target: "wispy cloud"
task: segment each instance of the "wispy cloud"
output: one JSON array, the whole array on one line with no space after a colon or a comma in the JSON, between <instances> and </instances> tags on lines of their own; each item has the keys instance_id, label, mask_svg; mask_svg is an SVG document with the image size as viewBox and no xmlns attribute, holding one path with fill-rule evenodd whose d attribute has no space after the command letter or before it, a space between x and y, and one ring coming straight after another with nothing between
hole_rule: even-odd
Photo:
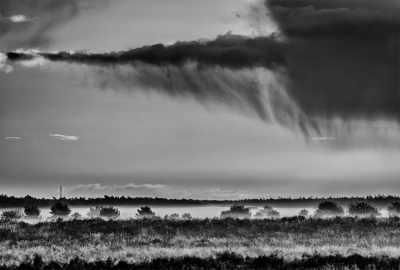
<instances>
[{"instance_id":1,"label":"wispy cloud","mask_svg":"<svg viewBox=\"0 0 400 270\"><path fill-rule=\"evenodd\" d=\"M312 137L314 138L310 138L315 141L322 140L334 140L334 138L332 137Z\"/></svg>"},{"instance_id":2,"label":"wispy cloud","mask_svg":"<svg viewBox=\"0 0 400 270\"><path fill-rule=\"evenodd\" d=\"M7 140L19 140L22 138L18 137L5 137L2 139Z\"/></svg>"},{"instance_id":3,"label":"wispy cloud","mask_svg":"<svg viewBox=\"0 0 400 270\"><path fill-rule=\"evenodd\" d=\"M94 183L96 184L85 184L87 185L81 184L73 187L69 187L65 188L65 191L71 193L71 192L82 191L105 191L109 192L116 191L121 191L138 190L142 189L150 190L159 189L165 187L165 185L157 184L136 184L132 183L125 185L102 185L98 183Z\"/></svg>"},{"instance_id":4,"label":"wispy cloud","mask_svg":"<svg viewBox=\"0 0 400 270\"><path fill-rule=\"evenodd\" d=\"M12 71L13 70L13 66L12 68L11 66L7 64L7 58L6 54L0 52L0 70L6 72L4 73L8 73Z\"/></svg>"},{"instance_id":5,"label":"wispy cloud","mask_svg":"<svg viewBox=\"0 0 400 270\"><path fill-rule=\"evenodd\" d=\"M78 137L76 136L70 136L58 134L51 134L50 136L56 139L68 141L74 141L78 140Z\"/></svg>"},{"instance_id":6,"label":"wispy cloud","mask_svg":"<svg viewBox=\"0 0 400 270\"><path fill-rule=\"evenodd\" d=\"M37 19L37 17L33 18L28 18L27 16L23 15L13 15L15 16L4 17L0 17L0 20L7 20L15 23L26 22L31 21Z\"/></svg>"}]
</instances>

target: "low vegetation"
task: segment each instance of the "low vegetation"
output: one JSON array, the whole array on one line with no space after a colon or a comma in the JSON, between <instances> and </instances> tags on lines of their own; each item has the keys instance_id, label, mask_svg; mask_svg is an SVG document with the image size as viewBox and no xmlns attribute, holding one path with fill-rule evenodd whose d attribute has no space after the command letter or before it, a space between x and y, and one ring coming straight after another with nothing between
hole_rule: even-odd
<instances>
[{"instance_id":1,"label":"low vegetation","mask_svg":"<svg viewBox=\"0 0 400 270\"><path fill-rule=\"evenodd\" d=\"M251 217L251 213L250 208L246 208L243 204L236 204L232 206L231 205L230 210L224 211L222 212L220 217L223 218L249 218Z\"/></svg>"},{"instance_id":2,"label":"low vegetation","mask_svg":"<svg viewBox=\"0 0 400 270\"><path fill-rule=\"evenodd\" d=\"M100 208L100 217L111 218L109 219L114 218L114 219L119 217L120 215L120 211L118 209L111 206L108 207L106 206Z\"/></svg>"},{"instance_id":3,"label":"low vegetation","mask_svg":"<svg viewBox=\"0 0 400 270\"><path fill-rule=\"evenodd\" d=\"M282 257L276 254L267 255L262 255L255 257L244 256L231 252L225 252L221 253L216 253L215 257L201 258L194 256L186 256L175 258L158 258L148 262L131 263L124 261L115 261L110 258L106 260L86 261L78 257L72 259L67 263L59 263L55 261L45 262L42 260L41 256L35 255L32 259L28 258L20 264L19 269L105 269L125 270L132 269L152 269L156 270L163 269L216 269L220 270L233 269L253 270L276 269L294 270L295 269L383 269L388 270L393 269L397 270L400 263L400 259L383 256L379 258L355 254L347 257L339 255L322 256L318 254L306 255L292 261L287 261Z\"/></svg>"},{"instance_id":4,"label":"low vegetation","mask_svg":"<svg viewBox=\"0 0 400 270\"><path fill-rule=\"evenodd\" d=\"M22 210L20 209L17 209L13 210L3 211L1 215L1 220L17 220L22 218L23 216Z\"/></svg>"},{"instance_id":5,"label":"low vegetation","mask_svg":"<svg viewBox=\"0 0 400 270\"><path fill-rule=\"evenodd\" d=\"M72 211L68 205L60 202L57 202L53 204L50 209L52 211L49 213L53 215L53 217L64 217L68 216L71 212Z\"/></svg>"},{"instance_id":6,"label":"low vegetation","mask_svg":"<svg viewBox=\"0 0 400 270\"><path fill-rule=\"evenodd\" d=\"M345 260L352 261L351 256L361 256L369 259L375 265L399 261L400 253L400 217L385 218L335 217L324 219L313 217L296 216L269 219L242 219L234 218L194 219L190 220L176 219L137 219L119 220L94 218L81 220L77 219L65 221L60 219L49 222L40 222L36 224L6 220L0 221L0 266L9 267L16 267L23 263L32 263L36 255L41 261L41 265L47 265L53 262L61 265L69 264L71 260L77 260L81 263L89 263L95 261L106 263L108 258L112 258L110 268L120 262L133 265L138 264L153 263L157 260L177 260L183 262L186 256L194 261L209 263L216 260L226 252L233 252L232 259L237 258L243 270L258 258L262 262L275 255L279 267L289 266L302 261L310 263L312 258L323 263Z\"/></svg>"},{"instance_id":7,"label":"low vegetation","mask_svg":"<svg viewBox=\"0 0 400 270\"><path fill-rule=\"evenodd\" d=\"M392 202L390 206L387 209L389 213L389 215L395 215L399 216L400 214L400 202Z\"/></svg>"},{"instance_id":8,"label":"low vegetation","mask_svg":"<svg viewBox=\"0 0 400 270\"><path fill-rule=\"evenodd\" d=\"M137 210L138 214L136 214L136 217L141 218L151 218L155 217L155 213L152 211L150 207L146 206L144 206Z\"/></svg>"},{"instance_id":9,"label":"low vegetation","mask_svg":"<svg viewBox=\"0 0 400 270\"><path fill-rule=\"evenodd\" d=\"M167 265L172 269L182 269L187 266L209 269L294 269L321 266L354 269L398 269L400 260L400 204L392 202L387 209L391 215L387 218L382 218L377 208L363 202L357 202L348 205L348 216L340 205L331 201L321 201L313 216L305 209L301 209L298 216L280 218L279 212L267 204L252 217L251 208L240 204L235 204L228 210L222 212L220 218L195 219L188 213L167 215L163 218L156 216L149 206L142 206L137 211L136 217L123 220L118 219L120 215L118 208L110 206L102 206L90 207L86 219L76 212L70 215L72 209L62 201L52 204L51 213L54 217L49 221L30 224L21 221L24 215L21 209L2 211L0 223L0 268L39 269L70 269L82 267L90 269L160 269L161 265ZM25 216L38 216L41 212L36 205L29 205L24 208Z\"/></svg>"},{"instance_id":10,"label":"low vegetation","mask_svg":"<svg viewBox=\"0 0 400 270\"><path fill-rule=\"evenodd\" d=\"M309 211L305 209L302 209L301 211L300 209L299 216L308 217L309 213Z\"/></svg>"},{"instance_id":11,"label":"low vegetation","mask_svg":"<svg viewBox=\"0 0 400 270\"><path fill-rule=\"evenodd\" d=\"M100 215L101 206L97 206L95 207L90 207L88 213L87 211L87 216L90 217L99 217Z\"/></svg>"},{"instance_id":12,"label":"low vegetation","mask_svg":"<svg viewBox=\"0 0 400 270\"><path fill-rule=\"evenodd\" d=\"M37 205L27 205L26 207L25 205L24 212L26 216L37 217L40 215L41 211L38 207Z\"/></svg>"},{"instance_id":13,"label":"low vegetation","mask_svg":"<svg viewBox=\"0 0 400 270\"><path fill-rule=\"evenodd\" d=\"M342 207L338 204L336 202L328 201L324 201L318 204L318 210L315 211L314 215L318 217L327 216L342 216L344 215L344 211Z\"/></svg>"},{"instance_id":14,"label":"low vegetation","mask_svg":"<svg viewBox=\"0 0 400 270\"><path fill-rule=\"evenodd\" d=\"M380 216L381 214L376 207L370 205L364 202L356 202L355 204L351 204L347 207L349 207L349 214L352 215L366 216L371 215L376 216Z\"/></svg>"}]
</instances>

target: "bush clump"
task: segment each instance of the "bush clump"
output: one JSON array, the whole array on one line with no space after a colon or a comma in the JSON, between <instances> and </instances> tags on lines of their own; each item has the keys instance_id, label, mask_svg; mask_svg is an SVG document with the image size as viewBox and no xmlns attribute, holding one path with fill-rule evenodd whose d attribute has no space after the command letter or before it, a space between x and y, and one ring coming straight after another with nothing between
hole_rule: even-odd
<instances>
[{"instance_id":1,"label":"bush clump","mask_svg":"<svg viewBox=\"0 0 400 270\"><path fill-rule=\"evenodd\" d=\"M344 211L342 207L335 202L329 201L324 201L318 204L318 210L315 211L314 215L317 217L321 217L338 216L342 216L344 215Z\"/></svg>"},{"instance_id":2,"label":"bush clump","mask_svg":"<svg viewBox=\"0 0 400 270\"><path fill-rule=\"evenodd\" d=\"M308 217L309 213L309 211L305 209L303 209L299 211L299 216Z\"/></svg>"},{"instance_id":3,"label":"bush clump","mask_svg":"<svg viewBox=\"0 0 400 270\"><path fill-rule=\"evenodd\" d=\"M76 213L71 214L71 218L74 219L81 219L82 218L81 214L77 213L79 212L74 212Z\"/></svg>"},{"instance_id":4,"label":"bush clump","mask_svg":"<svg viewBox=\"0 0 400 270\"><path fill-rule=\"evenodd\" d=\"M390 206L389 205L387 209L389 213L389 215L398 216L400 215L400 202L392 202Z\"/></svg>"},{"instance_id":5,"label":"bush clump","mask_svg":"<svg viewBox=\"0 0 400 270\"><path fill-rule=\"evenodd\" d=\"M268 217L271 218L275 218L280 217L280 213L276 210L272 208L273 207L267 205L263 207L263 210L257 212L254 216L254 218L264 218Z\"/></svg>"},{"instance_id":6,"label":"bush clump","mask_svg":"<svg viewBox=\"0 0 400 270\"><path fill-rule=\"evenodd\" d=\"M103 206L96 206L94 207L90 207L89 210L86 215L89 217L93 218L101 216L100 215L100 211L102 207Z\"/></svg>"},{"instance_id":7,"label":"bush clump","mask_svg":"<svg viewBox=\"0 0 400 270\"><path fill-rule=\"evenodd\" d=\"M266 215L267 217L276 218L280 217L280 213L276 210L272 209L272 210L267 212Z\"/></svg>"},{"instance_id":8,"label":"bush clump","mask_svg":"<svg viewBox=\"0 0 400 270\"><path fill-rule=\"evenodd\" d=\"M1 215L1 220L15 220L19 219L23 217L23 214L21 209L14 209L16 210L11 210L3 211Z\"/></svg>"},{"instance_id":9,"label":"bush clump","mask_svg":"<svg viewBox=\"0 0 400 270\"><path fill-rule=\"evenodd\" d=\"M193 217L192 217L190 213L185 213L182 215L182 219L187 220L192 220Z\"/></svg>"},{"instance_id":10,"label":"bush clump","mask_svg":"<svg viewBox=\"0 0 400 270\"><path fill-rule=\"evenodd\" d=\"M229 218L227 217L236 218L251 218L251 215L250 208L245 208L243 204L236 204L232 206L231 205L230 209L231 210L223 211L220 216L222 218Z\"/></svg>"},{"instance_id":11,"label":"bush clump","mask_svg":"<svg viewBox=\"0 0 400 270\"><path fill-rule=\"evenodd\" d=\"M24 207L24 212L26 216L38 217L40 215L41 211L38 207L37 205L29 205Z\"/></svg>"},{"instance_id":12,"label":"bush clump","mask_svg":"<svg viewBox=\"0 0 400 270\"><path fill-rule=\"evenodd\" d=\"M120 215L120 211L118 209L111 206L107 207L102 207L100 210L100 217L113 218L118 218Z\"/></svg>"},{"instance_id":13,"label":"bush clump","mask_svg":"<svg viewBox=\"0 0 400 270\"><path fill-rule=\"evenodd\" d=\"M178 213L174 213L172 214L167 218L170 219L176 220L180 219L179 214Z\"/></svg>"},{"instance_id":14,"label":"bush clump","mask_svg":"<svg viewBox=\"0 0 400 270\"><path fill-rule=\"evenodd\" d=\"M151 218L155 217L155 214L149 206L144 206L137 210L138 214L136 214L136 217L141 218Z\"/></svg>"},{"instance_id":15,"label":"bush clump","mask_svg":"<svg viewBox=\"0 0 400 270\"><path fill-rule=\"evenodd\" d=\"M381 215L377 209L377 208L368 204L364 202L357 202L354 204L350 204L348 205L349 209L349 213L350 215L361 216L367 216L371 215L375 216L379 216Z\"/></svg>"},{"instance_id":16,"label":"bush clump","mask_svg":"<svg viewBox=\"0 0 400 270\"><path fill-rule=\"evenodd\" d=\"M71 212L72 211L70 207L66 204L60 203L62 202L57 202L52 205L50 209L52 211L49 213L53 215L53 217L61 216L65 217L69 215Z\"/></svg>"}]
</instances>

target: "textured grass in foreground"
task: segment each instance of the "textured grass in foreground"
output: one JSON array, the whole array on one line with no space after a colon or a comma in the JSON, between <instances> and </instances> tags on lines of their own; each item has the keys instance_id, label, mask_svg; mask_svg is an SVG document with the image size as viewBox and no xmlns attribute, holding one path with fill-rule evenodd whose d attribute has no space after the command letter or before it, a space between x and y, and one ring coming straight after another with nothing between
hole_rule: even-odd
<instances>
[{"instance_id":1,"label":"textured grass in foreground","mask_svg":"<svg viewBox=\"0 0 400 270\"><path fill-rule=\"evenodd\" d=\"M360 218L348 217L324 219L292 217L290 218L250 220L230 219L160 220L147 219L115 220L106 221L101 219L79 220L60 222L43 222L33 225L21 222L0 222L0 265L7 267L17 267L22 263L31 261L37 253L44 266L52 262L62 265L69 264L71 260L78 260L82 263L93 263L98 260L106 262L109 257L118 264L119 260L129 264L153 263L157 260L169 259L180 260L187 256L193 260L211 261L228 252L232 252L242 259L245 269L249 269L245 258L264 258L274 256L288 265L307 257L320 258L326 265L334 262L334 258L346 259L357 254L363 258L370 258L375 266L391 264L398 264L400 256L400 218ZM324 262L324 258L331 258L329 262Z\"/></svg>"},{"instance_id":2,"label":"textured grass in foreground","mask_svg":"<svg viewBox=\"0 0 400 270\"><path fill-rule=\"evenodd\" d=\"M215 257L203 258L185 256L177 258L167 258L155 259L149 262L133 263L128 263L124 261L117 262L111 258L101 261L87 262L77 257L68 263L58 263L54 261L44 263L41 257L36 255L32 260L27 259L17 267L9 267L8 269L193 269L245 269L249 270L254 269L353 269L374 269L395 270L400 268L400 258L390 258L385 256L380 258L372 257L366 257L358 255L352 255L348 257L344 257L339 255L333 256L322 256L317 254L311 255L304 255L301 259L297 259L287 262L283 258L273 254L266 256L259 256L254 258L241 256L234 253L225 252L216 255ZM0 269L7 269L6 267L0 267Z\"/></svg>"}]
</instances>

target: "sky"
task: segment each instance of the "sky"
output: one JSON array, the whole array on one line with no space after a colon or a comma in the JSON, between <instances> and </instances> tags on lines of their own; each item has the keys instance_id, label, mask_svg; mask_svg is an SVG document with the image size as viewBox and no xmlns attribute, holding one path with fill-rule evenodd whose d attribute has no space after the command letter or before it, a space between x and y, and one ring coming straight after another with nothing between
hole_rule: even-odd
<instances>
[{"instance_id":1,"label":"sky","mask_svg":"<svg viewBox=\"0 0 400 270\"><path fill-rule=\"evenodd\" d=\"M1 0L0 60L1 126L0 132L1 192L9 195L47 197L57 196L59 185L63 186L65 197L117 195L180 198L222 199L256 198L274 196L352 196L374 194L400 194L399 19L399 2L390 0L380 1L358 1L220 0L50 1Z\"/></svg>"}]
</instances>

